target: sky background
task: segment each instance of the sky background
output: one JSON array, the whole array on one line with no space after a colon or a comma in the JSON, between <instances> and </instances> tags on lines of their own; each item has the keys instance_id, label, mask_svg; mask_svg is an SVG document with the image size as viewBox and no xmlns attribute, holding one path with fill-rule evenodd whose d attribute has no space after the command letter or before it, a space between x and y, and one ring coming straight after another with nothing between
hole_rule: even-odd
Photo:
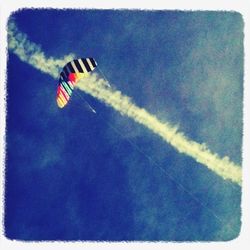
<instances>
[{"instance_id":1,"label":"sky background","mask_svg":"<svg viewBox=\"0 0 250 250\"><path fill-rule=\"evenodd\" d=\"M49 76L24 63L9 51L7 81L6 185L5 194L5 234L9 239L30 240L55 240L132 241L136 240L151 241L217 241L234 239L239 234L241 222L241 188L223 179L189 157L179 153L151 132L84 93L79 92L97 111L96 115L85 109L83 101L76 95L72 96L69 104L63 109L58 108L55 101L57 82ZM27 34L30 40L40 45L46 56L60 58L73 52L77 57L94 57L102 71L113 86L132 98L137 105L146 109L161 120L170 122L191 139L201 143L205 142L211 150L221 156L229 156L236 164L241 165L242 135L243 55L243 22L241 16L234 12L210 12L82 10L41 10L31 9L17 12L12 15L19 30Z\"/></svg>"}]
</instances>

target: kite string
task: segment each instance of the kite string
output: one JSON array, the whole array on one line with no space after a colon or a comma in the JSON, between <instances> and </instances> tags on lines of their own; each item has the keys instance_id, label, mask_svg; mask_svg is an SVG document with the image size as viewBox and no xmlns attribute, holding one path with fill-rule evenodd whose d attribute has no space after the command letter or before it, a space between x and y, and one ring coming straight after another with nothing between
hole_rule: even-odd
<instances>
[{"instance_id":1,"label":"kite string","mask_svg":"<svg viewBox=\"0 0 250 250\"><path fill-rule=\"evenodd\" d=\"M162 167L150 156L140 149L137 144L130 139L128 138L124 138L123 134L114 126L103 117L99 111L98 116L98 118L101 118L104 122L108 124L108 125L114 132L120 136L120 138L124 139L141 154L145 156L148 160L150 162L155 166L159 168L165 176L177 186L190 196L193 200L199 204L204 208L208 210L223 226L225 223L223 221L212 209L202 202L186 188L179 182L170 174ZM89 105L85 99L76 91L77 95L80 99L84 101L84 103L88 105L87 107L89 108ZM184 216L183 220L190 214L188 213ZM229 223L228 223L230 228L233 230L233 229Z\"/></svg>"},{"instance_id":2,"label":"kite string","mask_svg":"<svg viewBox=\"0 0 250 250\"><path fill-rule=\"evenodd\" d=\"M110 82L102 71L100 67L101 66L98 66L98 70L105 80L107 84L108 82L108 86L111 87L111 83Z\"/></svg>"},{"instance_id":3,"label":"kite string","mask_svg":"<svg viewBox=\"0 0 250 250\"><path fill-rule=\"evenodd\" d=\"M223 225L228 225L230 229L234 232L234 230L230 223L225 223L222 218L215 213L214 210L201 201L191 192L185 186L179 182L158 163L150 156L144 152L141 148L139 148L137 144L130 139L128 138L124 138L123 134L114 126L103 117L99 111L98 113L98 117L102 119L105 123L107 123L110 128L123 139L124 139L129 142L129 144L141 154L145 156L148 160L150 162L159 169L160 169L165 176L188 195L197 203L199 204L208 211ZM78 91L76 91L78 96L82 99L89 110L92 111L93 108L90 105L82 96ZM110 83L107 79L103 72L102 72L100 68L99 67L99 71L108 84L109 88L110 87ZM188 213L181 219L183 220L190 214ZM233 188L235 188L231 183L230 183Z\"/></svg>"},{"instance_id":4,"label":"kite string","mask_svg":"<svg viewBox=\"0 0 250 250\"><path fill-rule=\"evenodd\" d=\"M90 113L95 113L96 114L97 113L95 109L85 100L83 96L82 97L78 91L74 91L79 98L84 102L86 108L90 111L92 112Z\"/></svg>"},{"instance_id":5,"label":"kite string","mask_svg":"<svg viewBox=\"0 0 250 250\"><path fill-rule=\"evenodd\" d=\"M191 197L194 201L201 205L202 207L206 209L223 225L225 225L226 224L220 216L219 216L209 207L203 202L198 199L195 195L186 188L185 187L184 185L179 182L161 166L150 156L145 153L141 148L139 148L137 144L130 139L128 138L124 138L123 134L114 126L103 117L102 116L99 111L98 116L98 118L101 118L104 122L108 124L108 125L114 132L120 136L120 138L124 139L129 142L131 146L135 148L139 153L145 156L148 160L150 162L155 166L162 171L162 173L178 187ZM227 223L233 232L234 232L234 230L230 223ZM185 217L184 215L184 220L188 215L187 213Z\"/></svg>"}]
</instances>

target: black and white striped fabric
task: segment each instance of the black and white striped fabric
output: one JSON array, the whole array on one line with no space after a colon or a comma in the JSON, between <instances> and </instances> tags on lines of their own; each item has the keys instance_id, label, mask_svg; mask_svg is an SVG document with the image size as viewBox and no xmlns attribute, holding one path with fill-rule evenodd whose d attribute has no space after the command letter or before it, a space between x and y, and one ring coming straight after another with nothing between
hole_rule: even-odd
<instances>
[{"instance_id":1,"label":"black and white striped fabric","mask_svg":"<svg viewBox=\"0 0 250 250\"><path fill-rule=\"evenodd\" d=\"M67 81L68 75L71 73L87 73L93 71L94 69L97 65L96 61L92 58L79 58L81 59L76 59L66 64L63 69L62 73L62 77L63 77L65 81Z\"/></svg>"}]
</instances>

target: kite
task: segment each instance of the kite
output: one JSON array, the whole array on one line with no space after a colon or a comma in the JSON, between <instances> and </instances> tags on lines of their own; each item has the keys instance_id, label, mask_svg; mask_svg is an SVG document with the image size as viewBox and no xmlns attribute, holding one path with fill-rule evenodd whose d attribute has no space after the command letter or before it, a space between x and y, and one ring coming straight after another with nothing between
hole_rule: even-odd
<instances>
[{"instance_id":1,"label":"kite","mask_svg":"<svg viewBox=\"0 0 250 250\"><path fill-rule=\"evenodd\" d=\"M59 83L57 89L56 99L58 107L63 108L68 102L73 92L73 90L78 81L83 78L89 76L89 72L93 71L96 67L97 65L96 61L92 58L79 58L81 59L76 59L67 63L63 68L62 72L60 74Z\"/></svg>"}]
</instances>

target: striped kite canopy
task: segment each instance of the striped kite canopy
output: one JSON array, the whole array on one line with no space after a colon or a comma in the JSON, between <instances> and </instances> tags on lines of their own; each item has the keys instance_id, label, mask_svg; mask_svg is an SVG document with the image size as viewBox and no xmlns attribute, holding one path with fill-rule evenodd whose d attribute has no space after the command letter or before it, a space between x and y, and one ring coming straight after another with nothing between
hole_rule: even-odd
<instances>
[{"instance_id":1,"label":"striped kite canopy","mask_svg":"<svg viewBox=\"0 0 250 250\"><path fill-rule=\"evenodd\" d=\"M63 71L60 74L59 83L58 85L56 99L58 107L63 108L68 102L73 91L74 87L78 81L82 78L89 76L89 72L93 71L97 65L96 61L92 58L81 58L72 61L68 63L63 67Z\"/></svg>"}]
</instances>

